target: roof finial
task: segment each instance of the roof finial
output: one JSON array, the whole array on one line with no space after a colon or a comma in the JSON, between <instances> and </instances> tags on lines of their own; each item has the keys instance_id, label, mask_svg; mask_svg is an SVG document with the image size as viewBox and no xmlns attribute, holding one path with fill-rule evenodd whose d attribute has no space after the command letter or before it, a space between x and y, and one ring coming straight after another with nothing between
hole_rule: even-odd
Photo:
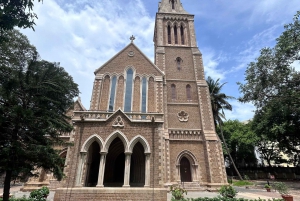
<instances>
[{"instance_id":1,"label":"roof finial","mask_svg":"<svg viewBox=\"0 0 300 201\"><path fill-rule=\"evenodd\" d=\"M135 37L132 35L130 38L132 44L135 39Z\"/></svg>"}]
</instances>

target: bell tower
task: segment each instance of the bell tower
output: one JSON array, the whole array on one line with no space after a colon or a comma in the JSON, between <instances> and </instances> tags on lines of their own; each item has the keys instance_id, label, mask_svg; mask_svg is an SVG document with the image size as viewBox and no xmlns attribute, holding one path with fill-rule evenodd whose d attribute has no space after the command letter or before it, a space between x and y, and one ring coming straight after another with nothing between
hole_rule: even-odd
<instances>
[{"instance_id":1,"label":"bell tower","mask_svg":"<svg viewBox=\"0 0 300 201\"><path fill-rule=\"evenodd\" d=\"M185 188L190 182L191 188L200 187L216 187L227 183L226 175L221 142L216 133L211 109L209 89L205 80L203 62L201 53L197 46L194 24L194 15L188 13L184 8L180 0L162 0L159 4L156 16L154 35L155 55L155 64L165 74L163 95L164 97L164 125L165 147L165 177L166 185L174 183L185 182Z\"/></svg>"}]
</instances>

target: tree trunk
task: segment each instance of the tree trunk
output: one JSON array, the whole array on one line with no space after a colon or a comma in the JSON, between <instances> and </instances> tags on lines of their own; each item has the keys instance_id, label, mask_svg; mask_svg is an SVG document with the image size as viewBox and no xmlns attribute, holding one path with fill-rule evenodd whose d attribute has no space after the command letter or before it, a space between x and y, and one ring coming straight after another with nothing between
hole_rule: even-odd
<instances>
[{"instance_id":1,"label":"tree trunk","mask_svg":"<svg viewBox=\"0 0 300 201\"><path fill-rule=\"evenodd\" d=\"M3 201L9 201L10 185L12 173L12 170L10 170L6 171L6 173L4 183L3 199Z\"/></svg>"}]
</instances>

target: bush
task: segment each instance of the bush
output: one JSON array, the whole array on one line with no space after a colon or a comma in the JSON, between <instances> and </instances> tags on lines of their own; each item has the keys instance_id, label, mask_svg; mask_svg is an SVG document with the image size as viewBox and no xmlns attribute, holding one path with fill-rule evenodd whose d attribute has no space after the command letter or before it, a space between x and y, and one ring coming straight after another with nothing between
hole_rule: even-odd
<instances>
[{"instance_id":1,"label":"bush","mask_svg":"<svg viewBox=\"0 0 300 201\"><path fill-rule=\"evenodd\" d=\"M172 196L171 201L179 201L177 200L183 201L185 200L184 197L183 193L184 195L184 193L187 194L187 191L184 189L180 187L175 187L171 186L170 189Z\"/></svg>"},{"instance_id":2,"label":"bush","mask_svg":"<svg viewBox=\"0 0 300 201\"><path fill-rule=\"evenodd\" d=\"M38 189L31 192L29 198L30 198L34 201L46 201L47 197L49 194L49 189L47 187L43 187L40 189Z\"/></svg>"},{"instance_id":3,"label":"bush","mask_svg":"<svg viewBox=\"0 0 300 201\"><path fill-rule=\"evenodd\" d=\"M9 198L9 201L33 201L33 199L29 198L28 199L25 195L21 198L15 198L13 197ZM3 201L2 197L1 199L0 197L0 201Z\"/></svg>"},{"instance_id":4,"label":"bush","mask_svg":"<svg viewBox=\"0 0 300 201\"><path fill-rule=\"evenodd\" d=\"M238 192L231 186L222 186L220 190L219 191L220 195L227 198L234 198L237 194Z\"/></svg>"},{"instance_id":5,"label":"bush","mask_svg":"<svg viewBox=\"0 0 300 201\"><path fill-rule=\"evenodd\" d=\"M289 195L289 189L287 185L285 183L281 182L275 182L274 184L274 188L282 195Z\"/></svg>"}]
</instances>

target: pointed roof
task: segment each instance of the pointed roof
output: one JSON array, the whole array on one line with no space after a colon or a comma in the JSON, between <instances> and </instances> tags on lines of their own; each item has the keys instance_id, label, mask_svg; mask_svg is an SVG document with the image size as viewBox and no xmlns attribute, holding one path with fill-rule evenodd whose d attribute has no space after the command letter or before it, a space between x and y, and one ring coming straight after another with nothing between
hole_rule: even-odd
<instances>
[{"instance_id":1,"label":"pointed roof","mask_svg":"<svg viewBox=\"0 0 300 201\"><path fill-rule=\"evenodd\" d=\"M151 63L151 64L163 77L164 73L164 72L159 69L143 52L135 45L133 41L130 43L124 48L109 60L97 69L94 72L95 76L96 75L98 71L109 63L113 60L119 55L125 51L128 47L133 46L137 49L142 56L150 63Z\"/></svg>"},{"instance_id":2,"label":"pointed roof","mask_svg":"<svg viewBox=\"0 0 300 201\"><path fill-rule=\"evenodd\" d=\"M190 14L186 11L185 11L180 0L161 0L161 2L159 4L158 13L166 13L183 14ZM174 1L174 8L171 7L173 7L172 4Z\"/></svg>"},{"instance_id":3,"label":"pointed roof","mask_svg":"<svg viewBox=\"0 0 300 201\"><path fill-rule=\"evenodd\" d=\"M79 96L78 98L74 103L74 108L78 111L87 111L85 107L83 105L81 101L81 99Z\"/></svg>"}]
</instances>

